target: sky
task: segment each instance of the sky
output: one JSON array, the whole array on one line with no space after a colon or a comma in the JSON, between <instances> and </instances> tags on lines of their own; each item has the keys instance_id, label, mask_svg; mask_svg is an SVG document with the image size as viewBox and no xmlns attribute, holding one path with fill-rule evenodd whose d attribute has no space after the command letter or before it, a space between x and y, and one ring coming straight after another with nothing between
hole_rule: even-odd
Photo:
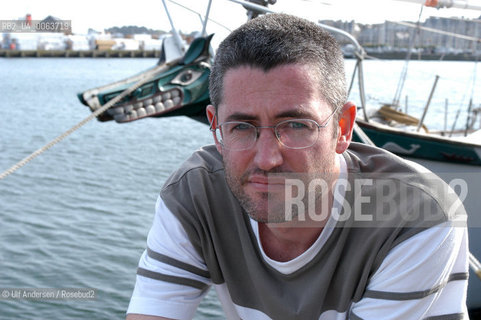
<instances>
[{"instance_id":1,"label":"sky","mask_svg":"<svg viewBox=\"0 0 481 320\"><path fill-rule=\"evenodd\" d=\"M142 26L157 30L169 31L171 28L161 0L142 0L130 1L94 0L73 1L57 0L17 0L8 2L8 6L4 5L0 13L0 20L13 20L23 17L28 13L32 15L32 19L41 20L49 15L65 20L71 20L73 32L77 34L87 33L88 27L101 32L108 27L133 25ZM312 20L324 20L328 19L349 21L354 20L360 23L381 23L387 20L396 21L417 21L421 8L420 4L405 2L398 0L277 0L276 4L270 7L274 10L300 15ZM226 27L231 30L246 21L245 10L239 5L223 0L212 0L211 18L222 26L210 22L209 28L227 30ZM200 16L190 12L178 5L166 0L167 5L174 21L176 28L184 32L196 31L201 29ZM481 14L481 10L439 9L423 7L422 19L431 16L478 18ZM184 6L205 14L208 0L174 0ZM481 0L471 0L472 3L481 4Z\"/></svg>"}]
</instances>

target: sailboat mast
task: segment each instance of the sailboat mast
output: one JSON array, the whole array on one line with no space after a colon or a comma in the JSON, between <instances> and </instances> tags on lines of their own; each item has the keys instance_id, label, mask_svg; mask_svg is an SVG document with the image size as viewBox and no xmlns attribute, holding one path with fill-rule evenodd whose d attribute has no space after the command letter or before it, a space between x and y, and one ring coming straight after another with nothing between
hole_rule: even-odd
<instances>
[{"instance_id":1,"label":"sailboat mast","mask_svg":"<svg viewBox=\"0 0 481 320\"><path fill-rule=\"evenodd\" d=\"M163 5L168 18L169 22L171 26L173 36L175 40L175 42L177 46L181 51L183 53L184 53L186 49L181 38L180 34L176 28L170 15L170 11L169 11L167 6L165 0L162 0Z\"/></svg>"},{"instance_id":2,"label":"sailboat mast","mask_svg":"<svg viewBox=\"0 0 481 320\"><path fill-rule=\"evenodd\" d=\"M210 11L212 2L212 0L209 0L208 7L207 5L207 10L205 16L203 26L201 35L205 37L207 34L206 30L207 24L209 20Z\"/></svg>"}]
</instances>

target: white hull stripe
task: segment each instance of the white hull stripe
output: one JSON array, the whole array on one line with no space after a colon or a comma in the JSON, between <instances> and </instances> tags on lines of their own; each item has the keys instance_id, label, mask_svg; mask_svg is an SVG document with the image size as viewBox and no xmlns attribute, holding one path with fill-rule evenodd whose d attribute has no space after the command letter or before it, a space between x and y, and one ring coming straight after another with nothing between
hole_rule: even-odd
<instances>
[{"instance_id":1,"label":"white hull stripe","mask_svg":"<svg viewBox=\"0 0 481 320\"><path fill-rule=\"evenodd\" d=\"M186 263L170 257L156 252L147 247L147 255L151 258L163 263L176 267L197 275L206 278L210 278L210 273L207 271L196 267Z\"/></svg>"},{"instance_id":2,"label":"white hull stripe","mask_svg":"<svg viewBox=\"0 0 481 320\"><path fill-rule=\"evenodd\" d=\"M398 301L410 300L421 299L430 295L437 292L446 286L448 282L452 281L463 280L468 280L468 273L455 273L451 274L448 280L430 289L422 291L406 292L391 292L368 290L366 291L363 297L368 298L390 300L400 300Z\"/></svg>"},{"instance_id":3,"label":"white hull stripe","mask_svg":"<svg viewBox=\"0 0 481 320\"><path fill-rule=\"evenodd\" d=\"M207 289L208 285L200 281L195 280L181 277L173 276L151 271L140 267L137 270L137 275L143 276L151 279L163 281L177 284L182 285L188 286L202 290Z\"/></svg>"}]
</instances>

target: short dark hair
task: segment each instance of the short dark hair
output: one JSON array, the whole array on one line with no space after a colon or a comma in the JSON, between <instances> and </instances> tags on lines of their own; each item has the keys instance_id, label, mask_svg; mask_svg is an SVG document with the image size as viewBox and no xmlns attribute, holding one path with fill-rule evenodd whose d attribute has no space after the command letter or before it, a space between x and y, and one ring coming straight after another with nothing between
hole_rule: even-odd
<instances>
[{"instance_id":1,"label":"short dark hair","mask_svg":"<svg viewBox=\"0 0 481 320\"><path fill-rule=\"evenodd\" d=\"M342 107L347 100L346 85L343 55L338 43L333 36L314 23L301 18L285 14L267 14L249 21L234 31L226 38L222 42L217 50L213 66L211 71L209 88L211 101L216 110L221 103L223 96L223 78L228 70L241 66L249 66L259 68L266 72L278 66L296 63L309 65L313 67L317 74L320 92L326 101L333 109Z\"/></svg>"}]
</instances>

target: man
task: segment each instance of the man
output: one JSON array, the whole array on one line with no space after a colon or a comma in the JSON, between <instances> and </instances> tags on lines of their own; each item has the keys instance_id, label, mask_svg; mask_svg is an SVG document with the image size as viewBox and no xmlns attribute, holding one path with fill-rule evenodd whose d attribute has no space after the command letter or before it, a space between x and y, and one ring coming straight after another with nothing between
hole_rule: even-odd
<instances>
[{"instance_id":1,"label":"man","mask_svg":"<svg viewBox=\"0 0 481 320\"><path fill-rule=\"evenodd\" d=\"M228 319L462 319L466 317L467 257L467 236L465 226L456 224L456 219L464 214L462 206L439 179L426 175L397 157L380 149L350 142L356 114L355 106L347 102L342 54L335 40L313 23L289 15L273 14L253 19L229 35L219 47L211 73L210 90L212 105L207 107L207 115L214 133L215 146L208 146L198 151L171 176L160 193L153 225L148 237L146 252L141 257L137 274L137 280L128 311L127 319L191 319L208 288L214 285Z\"/></svg>"}]
</instances>

